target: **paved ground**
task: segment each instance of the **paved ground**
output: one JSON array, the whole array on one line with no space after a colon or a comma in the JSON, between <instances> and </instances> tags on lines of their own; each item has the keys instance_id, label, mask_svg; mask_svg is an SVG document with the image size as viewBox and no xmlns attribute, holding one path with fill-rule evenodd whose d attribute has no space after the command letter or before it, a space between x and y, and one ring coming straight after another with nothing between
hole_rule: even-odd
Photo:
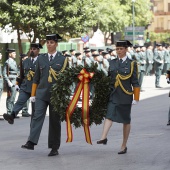
<instances>
[{"instance_id":1,"label":"paved ground","mask_svg":"<svg viewBox=\"0 0 170 170\"><path fill-rule=\"evenodd\" d=\"M66 137L65 122L62 123L62 141L58 156L49 158L47 155L49 151L47 147L48 127L48 114L44 123L44 124L39 142L34 151L23 150L20 146L26 142L29 132L29 128L30 118L24 118L16 119L14 125L10 125L5 121L0 121L0 170L48 170L68 170L72 169L77 170L133 170L168 170L170 166L170 159L169 155L170 151L169 143L170 139L170 127L166 126L168 117L169 101L168 94L170 85L167 84L164 76L161 77L162 89L155 89L154 84L154 77L150 76L144 78L144 86L145 92L141 92L141 100L137 105L132 107L132 128L128 143L128 153L124 155L118 155L117 153L120 149L122 138L122 125L114 123L108 135L108 143L106 146L102 145L97 145L96 142L100 137L103 125L95 126L91 126L91 133L93 145L86 144L82 127L73 131L74 137L73 143L65 143ZM5 112L5 96L4 94L0 105L1 109L1 113Z\"/></svg>"}]
</instances>

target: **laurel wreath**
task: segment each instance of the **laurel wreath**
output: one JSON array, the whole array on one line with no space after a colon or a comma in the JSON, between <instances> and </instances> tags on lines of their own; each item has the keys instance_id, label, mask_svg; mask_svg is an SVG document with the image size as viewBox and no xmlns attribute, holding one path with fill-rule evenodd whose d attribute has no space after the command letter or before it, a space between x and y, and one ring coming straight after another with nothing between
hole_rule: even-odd
<instances>
[{"instance_id":1,"label":"laurel wreath","mask_svg":"<svg viewBox=\"0 0 170 170\"><path fill-rule=\"evenodd\" d=\"M90 104L89 108L90 124L90 125L94 124L98 125L102 123L103 119L105 118L107 106L108 101L110 92L110 78L105 75L103 71L101 71L97 70L97 65L95 64L90 67L86 66L85 67L79 66L75 68L67 68L63 73L58 76L56 82L53 86L52 91L51 102L54 107L54 110L58 113L59 113L61 121L65 121L66 119L66 110L70 102L71 95L71 91L70 87L73 83L74 82L75 84L79 83L79 80L77 76L79 75L80 71L84 68L89 72L94 72L94 75L90 82L91 83L93 84L94 88L94 97ZM72 125L76 128L81 127L83 124L81 116L82 111L81 107L76 106L75 110L70 119Z\"/></svg>"}]
</instances>

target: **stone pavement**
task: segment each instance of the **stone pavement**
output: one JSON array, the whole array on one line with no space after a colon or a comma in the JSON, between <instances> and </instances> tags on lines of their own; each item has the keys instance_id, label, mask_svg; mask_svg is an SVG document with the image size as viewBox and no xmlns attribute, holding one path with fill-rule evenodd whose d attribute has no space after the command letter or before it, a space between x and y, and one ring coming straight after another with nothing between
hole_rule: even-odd
<instances>
[{"instance_id":1,"label":"stone pavement","mask_svg":"<svg viewBox=\"0 0 170 170\"><path fill-rule=\"evenodd\" d=\"M16 119L14 125L10 125L5 121L0 121L0 170L68 170L72 169L77 170L134 170L168 170L170 166L170 156L169 158L170 149L169 145L170 137L169 133L170 127L166 125L168 118L169 101L168 94L170 85L166 83L165 75L161 77L161 85L163 88L159 89L155 89L154 84L154 76L149 76L144 78L144 88L145 92L141 92L141 101L136 105L132 107L132 128L127 147L128 147L128 152L124 155L118 155L117 153L120 148L122 140L122 124L114 123L108 135L108 145L97 145L96 142L100 138L103 126L103 125L93 126L90 128L93 145L90 145L85 142L83 128L75 129L73 127L73 133L74 137L72 143L66 143L66 131L65 122L62 123L62 130L61 145L58 156L54 157L48 157L49 149L47 148L48 130L48 116L46 117L38 145L36 146L34 151L32 151L21 149L21 145L26 143L29 132L30 118L24 118ZM1 103L1 107L4 113L5 111L5 104L4 106L5 95L4 94Z\"/></svg>"}]
</instances>

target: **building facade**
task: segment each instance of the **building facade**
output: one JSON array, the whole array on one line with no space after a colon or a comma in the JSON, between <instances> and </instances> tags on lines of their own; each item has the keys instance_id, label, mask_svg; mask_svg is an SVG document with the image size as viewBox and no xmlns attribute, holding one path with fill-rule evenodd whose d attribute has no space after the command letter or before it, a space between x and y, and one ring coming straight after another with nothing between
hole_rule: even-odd
<instances>
[{"instance_id":1,"label":"building facade","mask_svg":"<svg viewBox=\"0 0 170 170\"><path fill-rule=\"evenodd\" d=\"M158 33L162 33L169 32L170 34L170 0L151 0L152 4L153 2L153 6L152 8L153 14L154 16L150 26L148 28L149 31L152 31Z\"/></svg>"}]
</instances>

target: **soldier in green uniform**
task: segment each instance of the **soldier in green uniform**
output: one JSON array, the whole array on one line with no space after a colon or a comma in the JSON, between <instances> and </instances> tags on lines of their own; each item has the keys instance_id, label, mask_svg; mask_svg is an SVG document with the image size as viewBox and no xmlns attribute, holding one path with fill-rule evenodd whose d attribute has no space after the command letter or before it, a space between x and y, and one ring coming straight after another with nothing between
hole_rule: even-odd
<instances>
[{"instance_id":1,"label":"soldier in green uniform","mask_svg":"<svg viewBox=\"0 0 170 170\"><path fill-rule=\"evenodd\" d=\"M18 70L17 65L15 60L16 56L16 54L15 49L7 49L7 51L9 55L8 61L7 59L4 65L3 72L3 77L6 83L7 89L7 97L6 102L7 114L11 114L12 112L12 111L14 104L17 90L16 92L15 87L16 79L18 74Z\"/></svg>"},{"instance_id":2,"label":"soldier in green uniform","mask_svg":"<svg viewBox=\"0 0 170 170\"><path fill-rule=\"evenodd\" d=\"M165 48L164 51L164 63L163 70L163 74L166 75L168 69L169 71L170 67L170 53L168 47L169 49L169 45L166 44L164 48Z\"/></svg>"},{"instance_id":3,"label":"soldier in green uniform","mask_svg":"<svg viewBox=\"0 0 170 170\"><path fill-rule=\"evenodd\" d=\"M116 49L118 57L118 58L110 61L109 76L110 74L111 80L111 86L112 92L111 92L108 104L106 118L104 124L104 126L101 138L97 143L98 144L106 144L107 142L107 135L113 122L123 123L123 141L122 143L120 152L117 153L120 154L125 154L127 151L127 142L130 131L131 125L130 127L131 117L131 110L132 104L137 104L139 100L140 86L138 81L137 70L137 62L128 58L126 54L127 50L127 47L131 45L130 41L124 40L116 42ZM134 97L133 99L133 95L134 93ZM132 88L133 85L133 90Z\"/></svg>"},{"instance_id":4,"label":"soldier in green uniform","mask_svg":"<svg viewBox=\"0 0 170 170\"><path fill-rule=\"evenodd\" d=\"M146 63L147 61L146 70L146 75L150 76L151 74L151 72L153 68L153 50L152 52L153 48L150 43L149 45L148 43L146 53Z\"/></svg>"},{"instance_id":5,"label":"soldier in green uniform","mask_svg":"<svg viewBox=\"0 0 170 170\"><path fill-rule=\"evenodd\" d=\"M3 91L3 83L2 70L2 65L0 62L0 99L1 102L1 98ZM1 50L0 53L0 61L1 62L2 57ZM5 120L2 118L0 118L0 120Z\"/></svg>"},{"instance_id":6,"label":"soldier in green uniform","mask_svg":"<svg viewBox=\"0 0 170 170\"><path fill-rule=\"evenodd\" d=\"M56 50L56 49L58 45L58 40L62 38L57 34L52 34L50 35L46 35L46 42L48 53L42 54L39 56L37 60L35 73L33 81L31 96L30 100L35 103L35 110L33 118L31 124L30 133L28 139L28 140L25 145L22 145L22 149L23 148L31 150L34 150L34 145L37 145L45 117L47 108L49 105L49 130L48 147L52 149L48 155L49 156L59 155L58 154L58 150L60 146L61 134L61 125L60 118L59 114L55 111L54 110L52 105L50 101L51 93L52 86L56 83L57 75L61 73L65 70L68 65L68 58L63 56L60 52Z\"/></svg>"},{"instance_id":7,"label":"soldier in green uniform","mask_svg":"<svg viewBox=\"0 0 170 170\"><path fill-rule=\"evenodd\" d=\"M139 82L141 89L139 90L144 91L142 87L143 81L146 71L146 47L144 46L140 46L141 48L139 55L139 59L138 62L140 66Z\"/></svg>"},{"instance_id":8,"label":"soldier in green uniform","mask_svg":"<svg viewBox=\"0 0 170 170\"><path fill-rule=\"evenodd\" d=\"M160 83L160 79L162 72L164 60L164 57L162 51L162 44L156 44L157 48L157 50L155 50L154 56L155 70L155 87L157 88L161 88Z\"/></svg>"},{"instance_id":9,"label":"soldier in green uniform","mask_svg":"<svg viewBox=\"0 0 170 170\"><path fill-rule=\"evenodd\" d=\"M16 82L15 89L19 91L19 94L18 99L13 108L12 111L11 115L7 114L5 114L3 115L4 119L8 121L9 124L13 124L15 119L19 112L24 106L25 104L31 96L31 91L32 87L33 79L35 73L35 69L37 60L39 54L40 48L42 48L41 44L37 43L31 43L30 50L30 57L23 61L22 66L22 68L20 74L20 79L22 82L19 88L19 85L18 87L19 82ZM32 103L32 118L34 114L34 103Z\"/></svg>"}]
</instances>

